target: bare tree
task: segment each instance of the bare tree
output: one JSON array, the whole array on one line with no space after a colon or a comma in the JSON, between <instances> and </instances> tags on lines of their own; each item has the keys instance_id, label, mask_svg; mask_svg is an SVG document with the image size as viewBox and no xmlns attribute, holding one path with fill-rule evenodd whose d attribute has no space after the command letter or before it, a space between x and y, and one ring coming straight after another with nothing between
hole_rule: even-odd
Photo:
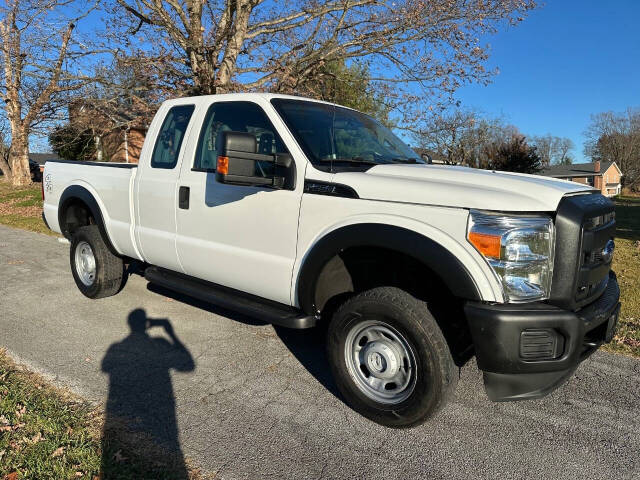
<instances>
[{"instance_id":1,"label":"bare tree","mask_svg":"<svg viewBox=\"0 0 640 480\"><path fill-rule=\"evenodd\" d=\"M570 153L575 147L575 145L571 139L567 138L560 138L558 145L558 154L556 160L557 164L565 165L572 164L573 160Z\"/></svg>"},{"instance_id":2,"label":"bare tree","mask_svg":"<svg viewBox=\"0 0 640 480\"><path fill-rule=\"evenodd\" d=\"M487 48L478 41L482 34L493 33L501 24L518 23L535 4L533 0L494 0L462 2L399 0L303 0L295 2L284 0L114 0L127 14L129 33L146 36L165 75L176 75L192 92L202 94L221 93L242 89L265 89L283 92L296 92L319 74L327 62L357 59L367 63L373 81L396 85L388 94L398 96L402 86L411 83L420 85L422 93L451 92L462 84L472 81L487 82L493 73L486 70ZM404 102L415 102L415 98L406 91Z\"/></svg>"},{"instance_id":3,"label":"bare tree","mask_svg":"<svg viewBox=\"0 0 640 480\"><path fill-rule=\"evenodd\" d=\"M434 151L447 160L446 164L460 164L475 167L482 167L488 164L487 152L490 145L508 142L513 136L520 135L516 127L507 124L500 118L483 117L478 111L456 109L432 115L425 123L421 129L414 132L414 138L421 147Z\"/></svg>"},{"instance_id":4,"label":"bare tree","mask_svg":"<svg viewBox=\"0 0 640 480\"><path fill-rule=\"evenodd\" d=\"M416 140L421 147L434 151L444 158L447 164L464 164L467 159L466 143L465 139L469 137L470 133L478 122L477 114L473 111L469 110L460 110L458 109L451 112L446 112L439 115L435 115L426 123L425 127L416 134Z\"/></svg>"},{"instance_id":5,"label":"bare tree","mask_svg":"<svg viewBox=\"0 0 640 480\"><path fill-rule=\"evenodd\" d=\"M139 143L140 135L145 132L162 100L167 96L169 88L146 68L149 59L140 51L135 57L116 55L112 62L106 66L101 66L92 74L96 81L82 88L68 106L68 122L57 125L49 134L49 146L62 158L77 160L89 160L108 161L113 158L114 149L126 151L126 158L130 147L137 149L125 140L132 129L138 138L134 143ZM119 137L124 145L114 144L114 137Z\"/></svg>"},{"instance_id":6,"label":"bare tree","mask_svg":"<svg viewBox=\"0 0 640 480\"><path fill-rule=\"evenodd\" d=\"M609 161L615 161L623 174L623 185L634 189L640 187L640 109L630 108L621 113L609 112L603 112L591 116L591 123L585 133L587 140L585 144L585 154L594 160Z\"/></svg>"},{"instance_id":7,"label":"bare tree","mask_svg":"<svg viewBox=\"0 0 640 480\"><path fill-rule=\"evenodd\" d=\"M74 44L73 35L77 21L86 16L91 9L84 4L81 13L73 18L66 17L74 8L73 0L7 0L4 7L0 7L0 37L2 41L0 56L0 99L3 104L3 114L10 130L10 143L7 161L0 161L0 168L14 185L23 185L31 183L28 160L29 148L29 137L35 128L53 118L60 107L59 103L65 94L79 87L80 82L73 80L69 70L74 59L85 53Z\"/></svg>"},{"instance_id":8,"label":"bare tree","mask_svg":"<svg viewBox=\"0 0 640 480\"><path fill-rule=\"evenodd\" d=\"M542 136L534 136L532 139L532 143L536 148L542 164L543 166L547 166L555 164L559 164L564 165L573 163L570 153L575 147L575 146L571 139L562 137L554 136L550 134L547 134Z\"/></svg>"}]
</instances>

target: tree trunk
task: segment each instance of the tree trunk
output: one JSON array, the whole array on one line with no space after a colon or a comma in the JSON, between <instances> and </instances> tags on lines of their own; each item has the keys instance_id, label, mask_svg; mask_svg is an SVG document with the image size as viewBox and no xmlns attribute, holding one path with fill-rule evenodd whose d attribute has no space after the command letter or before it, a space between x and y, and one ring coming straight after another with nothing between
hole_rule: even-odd
<instances>
[{"instance_id":1,"label":"tree trunk","mask_svg":"<svg viewBox=\"0 0 640 480\"><path fill-rule=\"evenodd\" d=\"M0 154L0 170L2 171L3 175L2 181L11 182L12 178L11 171L9 165L4 157L4 155Z\"/></svg>"},{"instance_id":2,"label":"tree trunk","mask_svg":"<svg viewBox=\"0 0 640 480\"><path fill-rule=\"evenodd\" d=\"M26 135L21 134L12 138L12 143L9 156L9 165L11 170L12 184L15 186L24 186L32 184L30 169L29 168L29 158L28 141Z\"/></svg>"}]
</instances>

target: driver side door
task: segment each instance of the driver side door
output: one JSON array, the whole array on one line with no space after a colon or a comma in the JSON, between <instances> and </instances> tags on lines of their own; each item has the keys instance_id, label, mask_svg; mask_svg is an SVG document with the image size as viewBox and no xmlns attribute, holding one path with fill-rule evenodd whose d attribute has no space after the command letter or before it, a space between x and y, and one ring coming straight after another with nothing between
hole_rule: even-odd
<instances>
[{"instance_id":1,"label":"driver side door","mask_svg":"<svg viewBox=\"0 0 640 480\"><path fill-rule=\"evenodd\" d=\"M259 154L289 153L287 148L264 109L257 103L246 101L219 102L210 105L201 124L194 147L185 159L178 186L189 191L188 207L177 209L177 253L184 272L192 276L285 304L291 305L290 292L292 271L295 259L299 208L302 195L303 171L298 172L298 182L293 190L278 190L260 187L229 185L216 182L215 176L217 159L223 131L243 132L255 135ZM270 175L273 164L257 164L256 172Z\"/></svg>"}]
</instances>

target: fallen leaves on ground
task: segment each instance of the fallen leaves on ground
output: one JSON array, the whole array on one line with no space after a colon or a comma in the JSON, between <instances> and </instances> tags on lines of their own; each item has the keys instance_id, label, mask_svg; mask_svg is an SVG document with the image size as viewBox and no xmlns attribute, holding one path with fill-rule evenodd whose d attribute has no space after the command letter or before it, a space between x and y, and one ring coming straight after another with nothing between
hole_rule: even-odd
<instances>
[{"instance_id":1,"label":"fallen leaves on ground","mask_svg":"<svg viewBox=\"0 0 640 480\"><path fill-rule=\"evenodd\" d=\"M27 443L29 443L33 444L37 443L43 439L43 436L41 432L38 432L38 433L29 439L27 439Z\"/></svg>"},{"instance_id":2,"label":"fallen leaves on ground","mask_svg":"<svg viewBox=\"0 0 640 480\"><path fill-rule=\"evenodd\" d=\"M15 199L7 202L0 203L0 215L6 215L15 214L26 217L40 217L42 212L42 206L18 206L17 204L24 200L22 199Z\"/></svg>"},{"instance_id":3,"label":"fallen leaves on ground","mask_svg":"<svg viewBox=\"0 0 640 480\"><path fill-rule=\"evenodd\" d=\"M60 447L56 449L51 455L52 458L58 457L64 454L64 447Z\"/></svg>"}]
</instances>

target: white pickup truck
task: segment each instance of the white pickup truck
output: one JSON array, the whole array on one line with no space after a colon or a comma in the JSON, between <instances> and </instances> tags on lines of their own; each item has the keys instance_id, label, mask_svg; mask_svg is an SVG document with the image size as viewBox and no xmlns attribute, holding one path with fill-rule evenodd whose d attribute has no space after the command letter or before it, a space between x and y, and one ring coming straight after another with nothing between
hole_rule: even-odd
<instances>
[{"instance_id":1,"label":"white pickup truck","mask_svg":"<svg viewBox=\"0 0 640 480\"><path fill-rule=\"evenodd\" d=\"M115 295L122 287L126 264L142 261L145 277L151 282L293 329L326 324L328 357L337 386L348 403L367 418L391 427L411 427L429 418L450 399L458 380L457 369L475 355L491 401L539 398L561 384L586 357L614 335L619 309L619 287L610 267L614 248L615 216L612 202L587 185L528 175L427 164L387 128L362 113L332 104L296 97L266 94L234 94L175 99L163 103L150 126L138 165L48 160L44 173L44 219L50 228L71 240L70 264L77 287L90 299Z\"/></svg>"}]
</instances>

